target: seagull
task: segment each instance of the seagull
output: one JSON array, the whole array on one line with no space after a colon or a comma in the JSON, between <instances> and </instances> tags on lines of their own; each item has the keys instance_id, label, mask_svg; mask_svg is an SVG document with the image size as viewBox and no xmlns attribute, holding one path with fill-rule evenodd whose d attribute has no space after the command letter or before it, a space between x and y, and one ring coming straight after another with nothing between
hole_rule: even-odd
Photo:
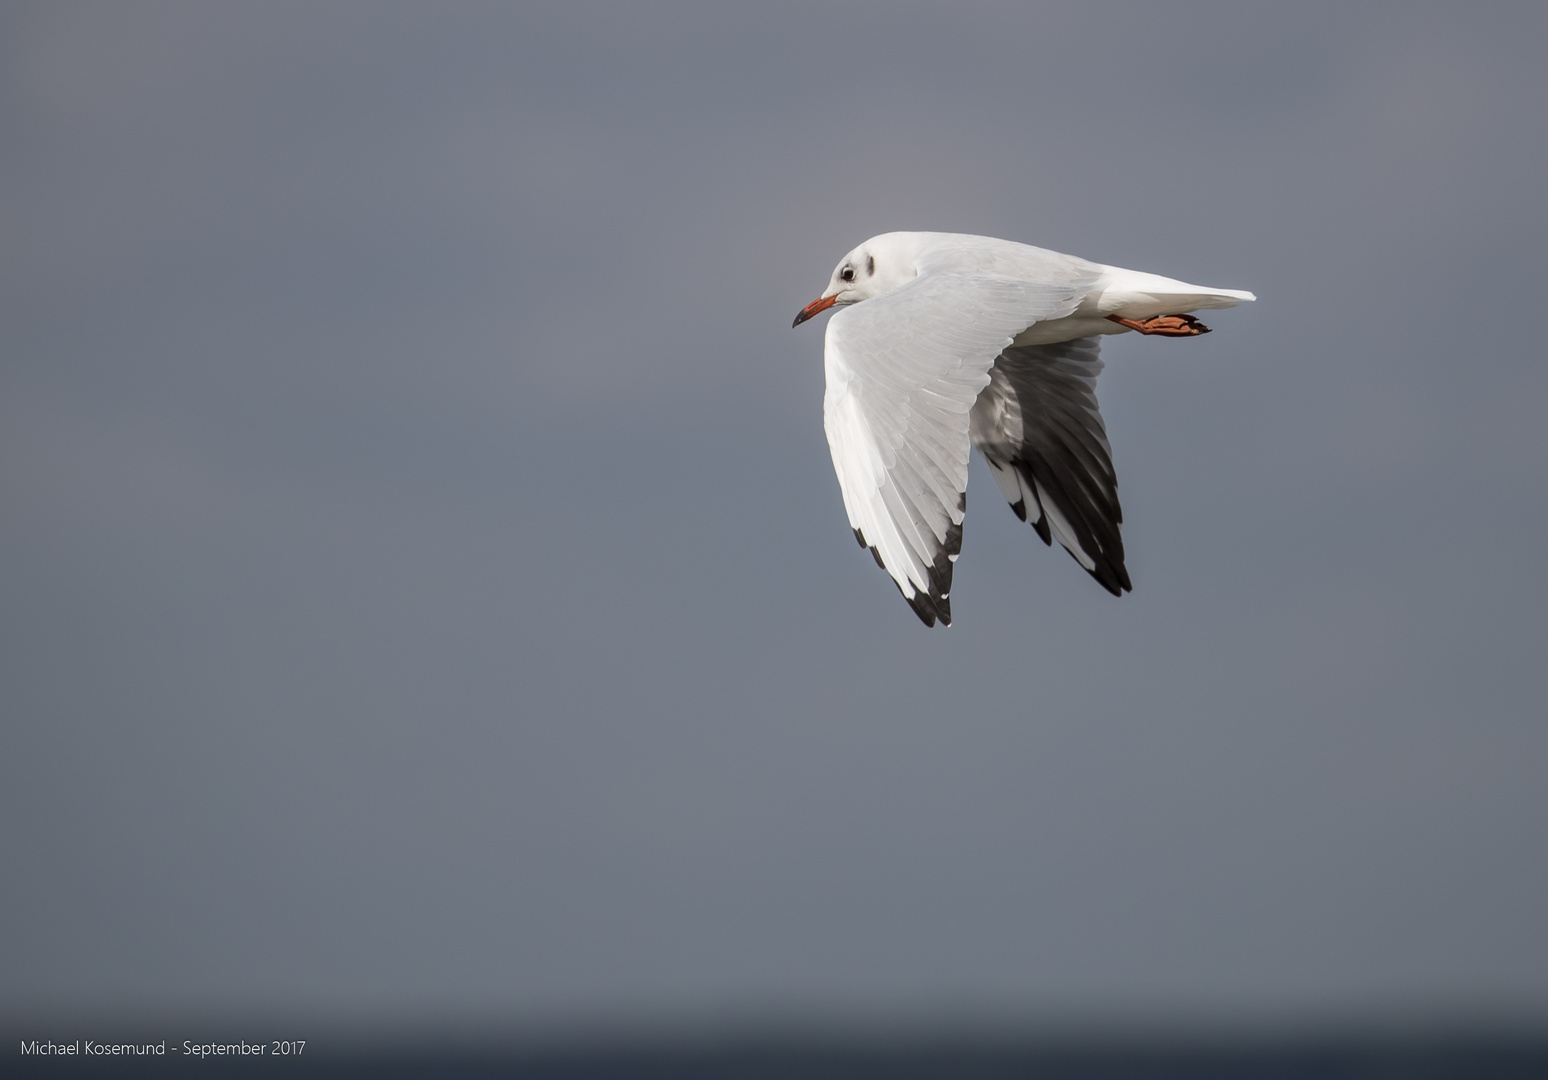
<instances>
[{"instance_id":1,"label":"seagull","mask_svg":"<svg viewBox=\"0 0 1548 1080\"><path fill-rule=\"evenodd\" d=\"M828 288L796 315L794 327L833 307L825 332L824 426L851 528L926 626L951 625L951 574L961 549L970 446L977 446L1014 514L1033 527L1046 546L1056 539L1097 582L1116 597L1131 589L1120 532L1122 518L1110 448L1095 394L1101 335L1133 332L1160 337L1194 337L1210 331L1188 312L1254 301L1251 292L1203 287L996 238L951 233L893 232L872 238L847 254L834 270Z\"/></svg>"}]
</instances>

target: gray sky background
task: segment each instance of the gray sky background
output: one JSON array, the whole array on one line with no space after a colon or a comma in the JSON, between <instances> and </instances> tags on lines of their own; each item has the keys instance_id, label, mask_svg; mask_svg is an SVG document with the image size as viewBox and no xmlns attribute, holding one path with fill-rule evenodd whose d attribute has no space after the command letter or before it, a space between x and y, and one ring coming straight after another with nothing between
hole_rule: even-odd
<instances>
[{"instance_id":1,"label":"gray sky background","mask_svg":"<svg viewBox=\"0 0 1548 1080\"><path fill-rule=\"evenodd\" d=\"M1548 585L1548 372L1540 327L1548 153L1548 10L1539 5L1083 4L1034 5L338 5L7 4L0 12L0 906L0 1005L9 1010L285 1010L328 1019L550 1023L731 1023L739 1018L1256 1023L1463 1015L1548 1025ZM976 462L950 632L925 631L850 536L821 428L821 326L788 326L852 245L891 228L982 232L1261 296L1199 341L1109 340L1101 394L1119 472L1134 593L1118 602L1013 518Z\"/></svg>"}]
</instances>

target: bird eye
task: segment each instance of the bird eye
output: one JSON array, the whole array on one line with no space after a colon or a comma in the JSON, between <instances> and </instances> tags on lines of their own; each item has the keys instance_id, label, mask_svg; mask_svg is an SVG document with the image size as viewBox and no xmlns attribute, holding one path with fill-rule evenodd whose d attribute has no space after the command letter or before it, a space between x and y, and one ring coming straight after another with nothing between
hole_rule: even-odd
<instances>
[{"instance_id":1,"label":"bird eye","mask_svg":"<svg viewBox=\"0 0 1548 1080\"><path fill-rule=\"evenodd\" d=\"M855 271L853 267L847 266L842 269L840 275L845 282L853 282L855 279Z\"/></svg>"}]
</instances>

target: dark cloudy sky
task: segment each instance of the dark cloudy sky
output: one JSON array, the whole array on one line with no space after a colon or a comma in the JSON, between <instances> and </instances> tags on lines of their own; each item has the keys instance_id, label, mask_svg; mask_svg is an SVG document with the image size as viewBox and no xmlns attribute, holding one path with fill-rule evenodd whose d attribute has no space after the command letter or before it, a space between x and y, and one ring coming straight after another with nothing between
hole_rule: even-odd
<instances>
[{"instance_id":1,"label":"dark cloudy sky","mask_svg":"<svg viewBox=\"0 0 1548 1080\"><path fill-rule=\"evenodd\" d=\"M1460 1015L1548 1025L1548 364L1543 343L1548 12L1539 4L558 5L47 3L0 8L0 1004L10 1010L283 1010L332 1019L564 1024L901 1021L1288 1023ZM821 326L789 326L852 245L893 228L982 232L1260 296L1198 341L1110 340L1100 391L1119 471L1134 594L1117 601L1013 518L976 462L951 631L925 631L850 535L821 427Z\"/></svg>"}]
</instances>

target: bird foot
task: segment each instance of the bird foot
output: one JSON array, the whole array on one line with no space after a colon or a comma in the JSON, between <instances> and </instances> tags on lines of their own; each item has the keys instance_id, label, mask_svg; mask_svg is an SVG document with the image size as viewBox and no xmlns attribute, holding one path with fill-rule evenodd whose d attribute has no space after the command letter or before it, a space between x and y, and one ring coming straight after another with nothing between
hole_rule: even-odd
<instances>
[{"instance_id":1,"label":"bird foot","mask_svg":"<svg viewBox=\"0 0 1548 1080\"><path fill-rule=\"evenodd\" d=\"M1143 320L1132 320L1109 314L1107 319L1127 328L1146 335L1174 336L1178 337L1195 336L1211 332L1209 328L1197 320L1194 316L1185 314L1158 316Z\"/></svg>"}]
</instances>

